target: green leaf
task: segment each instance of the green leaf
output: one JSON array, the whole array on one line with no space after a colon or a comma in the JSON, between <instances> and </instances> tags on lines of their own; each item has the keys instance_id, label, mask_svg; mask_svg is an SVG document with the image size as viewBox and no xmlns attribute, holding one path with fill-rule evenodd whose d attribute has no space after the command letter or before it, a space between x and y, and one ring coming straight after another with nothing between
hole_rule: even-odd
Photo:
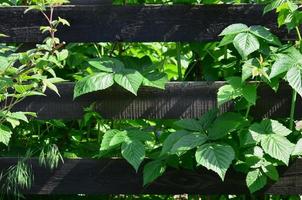
<instances>
[{"instance_id":1,"label":"green leaf","mask_svg":"<svg viewBox=\"0 0 302 200\"><path fill-rule=\"evenodd\" d=\"M10 36L0 33L0 38L3 37L8 37Z\"/></svg>"},{"instance_id":2,"label":"green leaf","mask_svg":"<svg viewBox=\"0 0 302 200\"><path fill-rule=\"evenodd\" d=\"M252 171L251 171L247 174L246 181L248 187L251 193L253 193L259 190L265 186L267 182L267 178L260 169L256 169Z\"/></svg>"},{"instance_id":3,"label":"green leaf","mask_svg":"<svg viewBox=\"0 0 302 200\"><path fill-rule=\"evenodd\" d=\"M180 155L186 152L187 151L197 147L201 145L207 141L207 137L205 134L197 132L196 132L186 135L182 136L172 147L171 152L172 154L176 154Z\"/></svg>"},{"instance_id":4,"label":"green leaf","mask_svg":"<svg viewBox=\"0 0 302 200\"><path fill-rule=\"evenodd\" d=\"M281 161L287 165L288 165L289 160L290 156L294 149L294 145L287 139L283 136L276 134L268 134L261 138L261 145L264 151L272 157Z\"/></svg>"},{"instance_id":5,"label":"green leaf","mask_svg":"<svg viewBox=\"0 0 302 200\"><path fill-rule=\"evenodd\" d=\"M200 117L200 119L198 120L202 127L203 132L204 131L208 129L213 122L217 117L218 111L220 111L216 108L215 108L213 109L212 109L208 111Z\"/></svg>"},{"instance_id":6,"label":"green leaf","mask_svg":"<svg viewBox=\"0 0 302 200\"><path fill-rule=\"evenodd\" d=\"M245 99L252 105L255 105L256 104L257 94L257 89L256 85L248 84L249 85L245 85L242 89L242 94Z\"/></svg>"},{"instance_id":7,"label":"green leaf","mask_svg":"<svg viewBox=\"0 0 302 200\"><path fill-rule=\"evenodd\" d=\"M233 88L231 85L225 85L221 87L220 87L217 94L217 100L218 106L220 106L227 102L231 101L231 100L235 99L240 96L241 93Z\"/></svg>"},{"instance_id":8,"label":"green leaf","mask_svg":"<svg viewBox=\"0 0 302 200\"><path fill-rule=\"evenodd\" d=\"M253 75L253 69L255 68L259 68L260 66L259 61L257 59L253 58L251 59L250 59L246 61L245 62L242 67L242 82L243 82L249 78Z\"/></svg>"},{"instance_id":9,"label":"green leaf","mask_svg":"<svg viewBox=\"0 0 302 200\"><path fill-rule=\"evenodd\" d=\"M216 140L222 138L232 131L236 130L236 128L240 126L245 121L244 119L240 114L236 113L227 112L218 117L212 124L208 131L208 135L209 139L214 140Z\"/></svg>"},{"instance_id":10,"label":"green leaf","mask_svg":"<svg viewBox=\"0 0 302 200\"><path fill-rule=\"evenodd\" d=\"M123 71L125 67L123 63L120 60L113 58L104 57L100 59L92 59L88 61L89 65L90 65L96 69L97 69L104 72L119 72Z\"/></svg>"},{"instance_id":11,"label":"green leaf","mask_svg":"<svg viewBox=\"0 0 302 200\"><path fill-rule=\"evenodd\" d=\"M32 10L45 11L46 10L45 6L41 4L40 5L36 4L38 5L32 5L27 8L24 12L24 14L25 14L30 11Z\"/></svg>"},{"instance_id":12,"label":"green leaf","mask_svg":"<svg viewBox=\"0 0 302 200\"><path fill-rule=\"evenodd\" d=\"M253 130L255 133L262 134L269 134L273 133L277 134L281 136L288 136L292 131L287 128L282 124L275 120L269 119L265 119L259 124L256 123L251 126L252 127L254 127Z\"/></svg>"},{"instance_id":13,"label":"green leaf","mask_svg":"<svg viewBox=\"0 0 302 200\"><path fill-rule=\"evenodd\" d=\"M260 159L262 159L264 155L264 153L261 147L257 146L254 146L253 149L253 155L259 158Z\"/></svg>"},{"instance_id":14,"label":"green leaf","mask_svg":"<svg viewBox=\"0 0 302 200\"><path fill-rule=\"evenodd\" d=\"M9 112L8 111L7 116L15 119L21 120L28 123L28 122L27 115L26 117L27 112L11 112L13 113Z\"/></svg>"},{"instance_id":15,"label":"green leaf","mask_svg":"<svg viewBox=\"0 0 302 200\"><path fill-rule=\"evenodd\" d=\"M50 5L48 6L57 6L69 3L71 2L67 0L49 0L46 2Z\"/></svg>"},{"instance_id":16,"label":"green leaf","mask_svg":"<svg viewBox=\"0 0 302 200\"><path fill-rule=\"evenodd\" d=\"M240 77L233 76L231 77L226 77L227 82L235 89L241 89L243 85L242 81Z\"/></svg>"},{"instance_id":17,"label":"green leaf","mask_svg":"<svg viewBox=\"0 0 302 200\"><path fill-rule=\"evenodd\" d=\"M63 25L70 26L70 24L67 20L60 17L58 17L58 21Z\"/></svg>"},{"instance_id":18,"label":"green leaf","mask_svg":"<svg viewBox=\"0 0 302 200\"><path fill-rule=\"evenodd\" d=\"M295 146L294 151L293 149L292 155L297 155L298 156L302 155L302 138L300 139L299 139Z\"/></svg>"},{"instance_id":19,"label":"green leaf","mask_svg":"<svg viewBox=\"0 0 302 200\"><path fill-rule=\"evenodd\" d=\"M280 75L286 72L290 67L295 65L296 61L291 57L287 55L282 54L278 56L277 60L273 63L270 75L269 76L270 80L271 79Z\"/></svg>"},{"instance_id":20,"label":"green leaf","mask_svg":"<svg viewBox=\"0 0 302 200\"><path fill-rule=\"evenodd\" d=\"M16 119L8 117L7 116L6 121L10 123L13 129L18 126L20 125L20 121Z\"/></svg>"},{"instance_id":21,"label":"green leaf","mask_svg":"<svg viewBox=\"0 0 302 200\"><path fill-rule=\"evenodd\" d=\"M5 117L6 121L10 123L13 128L15 128L15 127L20 125L20 120L28 123L27 115L26 117L27 112L16 112L10 113L12 112L6 112L5 114L1 113L0 114L1 116Z\"/></svg>"},{"instance_id":22,"label":"green leaf","mask_svg":"<svg viewBox=\"0 0 302 200\"><path fill-rule=\"evenodd\" d=\"M136 171L138 171L138 169L145 157L145 150L144 146L140 141L134 140L133 141L125 142L122 144L121 149L122 156L133 166Z\"/></svg>"},{"instance_id":23,"label":"green leaf","mask_svg":"<svg viewBox=\"0 0 302 200\"><path fill-rule=\"evenodd\" d=\"M120 131L116 133L112 138L109 144L110 148L111 147L122 144L123 142L127 142L129 139L127 135L127 132L125 131Z\"/></svg>"},{"instance_id":24,"label":"green leaf","mask_svg":"<svg viewBox=\"0 0 302 200\"><path fill-rule=\"evenodd\" d=\"M6 145L6 146L8 145L12 134L11 130L7 127L3 125L0 125L0 142Z\"/></svg>"},{"instance_id":25,"label":"green leaf","mask_svg":"<svg viewBox=\"0 0 302 200\"><path fill-rule=\"evenodd\" d=\"M106 131L104 135L103 134L103 138L101 144L100 150L106 150L110 149L111 145L110 147L110 143L113 137L120 132L120 131L116 129L113 129Z\"/></svg>"},{"instance_id":26,"label":"green leaf","mask_svg":"<svg viewBox=\"0 0 302 200\"><path fill-rule=\"evenodd\" d=\"M277 181L279 178L279 174L275 166L271 164L270 164L268 165L267 165L261 168L266 175L271 179L275 181Z\"/></svg>"},{"instance_id":27,"label":"green leaf","mask_svg":"<svg viewBox=\"0 0 302 200\"><path fill-rule=\"evenodd\" d=\"M121 144L124 142L128 142L129 140L128 136L127 138L127 132L125 131L121 131L116 129L112 129L107 131L106 131L103 137L101 144L99 156L101 157L105 155L112 150L117 148Z\"/></svg>"},{"instance_id":28,"label":"green leaf","mask_svg":"<svg viewBox=\"0 0 302 200\"><path fill-rule=\"evenodd\" d=\"M174 144L182 137L189 134L190 133L184 130L180 130L182 131L177 131L170 134L169 135L165 140L164 140L162 149L160 155L164 155L165 154L170 153L171 150Z\"/></svg>"},{"instance_id":29,"label":"green leaf","mask_svg":"<svg viewBox=\"0 0 302 200\"><path fill-rule=\"evenodd\" d=\"M174 124L179 127L183 129L194 131L199 131L203 130L202 124L197 120L193 119L184 119L182 120L176 121Z\"/></svg>"},{"instance_id":30,"label":"green leaf","mask_svg":"<svg viewBox=\"0 0 302 200\"><path fill-rule=\"evenodd\" d=\"M244 32L249 30L248 26L244 24L238 23L237 24L233 24L229 26L222 31L219 36L230 35L232 35Z\"/></svg>"},{"instance_id":31,"label":"green leaf","mask_svg":"<svg viewBox=\"0 0 302 200\"><path fill-rule=\"evenodd\" d=\"M9 87L13 86L14 83L11 78L1 77L0 75L0 90L2 93L4 89Z\"/></svg>"},{"instance_id":32,"label":"green leaf","mask_svg":"<svg viewBox=\"0 0 302 200\"><path fill-rule=\"evenodd\" d=\"M249 55L254 52L260 48L260 44L258 40L253 34L249 33L240 33L235 37L233 42L234 46L242 57L245 58Z\"/></svg>"},{"instance_id":33,"label":"green leaf","mask_svg":"<svg viewBox=\"0 0 302 200\"><path fill-rule=\"evenodd\" d=\"M145 73L142 75L145 75L150 72L157 68L157 64L153 63L149 56L148 56L143 53L141 54L146 56L140 57L132 57L138 55L128 56L119 56L119 58L124 64L126 68L134 69L143 73ZM137 53L132 52L135 54Z\"/></svg>"},{"instance_id":34,"label":"green leaf","mask_svg":"<svg viewBox=\"0 0 302 200\"><path fill-rule=\"evenodd\" d=\"M64 49L58 53L57 56L57 57L59 61L63 61L66 60L69 54L68 50L66 49Z\"/></svg>"},{"instance_id":35,"label":"green leaf","mask_svg":"<svg viewBox=\"0 0 302 200\"><path fill-rule=\"evenodd\" d=\"M154 73L149 73L146 75L144 75L143 83L141 83L145 86L153 87L161 89L165 89L165 84L169 81L167 75L165 73L153 72Z\"/></svg>"},{"instance_id":36,"label":"green leaf","mask_svg":"<svg viewBox=\"0 0 302 200\"><path fill-rule=\"evenodd\" d=\"M289 135L292 131L288 129L280 123L278 121L269 119L265 119L260 123L255 123L251 125L248 131L242 137L243 143L246 145L252 144L256 144L260 142L267 134L276 134L281 136L285 136Z\"/></svg>"},{"instance_id":37,"label":"green leaf","mask_svg":"<svg viewBox=\"0 0 302 200\"><path fill-rule=\"evenodd\" d=\"M251 26L250 28L250 32L256 36L263 39L264 40L272 44L277 46L281 46L282 45L279 39L274 35L266 28L262 26L258 25L256 26Z\"/></svg>"},{"instance_id":38,"label":"green leaf","mask_svg":"<svg viewBox=\"0 0 302 200\"><path fill-rule=\"evenodd\" d=\"M288 81L290 86L302 97L302 82L301 69L300 69L297 67L293 67L291 68L290 68L286 75L287 81Z\"/></svg>"},{"instance_id":39,"label":"green leaf","mask_svg":"<svg viewBox=\"0 0 302 200\"><path fill-rule=\"evenodd\" d=\"M233 35L225 35L222 39L219 44L219 48L220 47L233 43L233 41L236 35L235 34Z\"/></svg>"},{"instance_id":40,"label":"green leaf","mask_svg":"<svg viewBox=\"0 0 302 200\"><path fill-rule=\"evenodd\" d=\"M152 132L148 132L136 129L132 129L134 130L127 130L127 137L129 137L131 141L132 140L137 140L143 142L148 141L152 141L154 140L154 136Z\"/></svg>"},{"instance_id":41,"label":"green leaf","mask_svg":"<svg viewBox=\"0 0 302 200\"><path fill-rule=\"evenodd\" d=\"M241 146L243 146L256 145L259 141L260 143L260 138L257 137L261 137L261 135L256 133L257 134L253 134L252 129L253 131L253 127L251 127L256 125L254 124L253 124L248 131L244 131L240 132L240 142Z\"/></svg>"},{"instance_id":42,"label":"green leaf","mask_svg":"<svg viewBox=\"0 0 302 200\"><path fill-rule=\"evenodd\" d=\"M34 85L35 84L24 85L14 84L14 88L16 91L17 92L21 94L21 93L25 93L32 90L30 89L33 89Z\"/></svg>"},{"instance_id":43,"label":"green leaf","mask_svg":"<svg viewBox=\"0 0 302 200\"><path fill-rule=\"evenodd\" d=\"M59 78L49 78L51 79L46 79L42 80L44 86L46 90L46 88L47 88L53 91L59 96L60 96L59 92L55 84L53 84L59 82L64 81L63 79ZM43 91L44 93L44 90Z\"/></svg>"},{"instance_id":44,"label":"green leaf","mask_svg":"<svg viewBox=\"0 0 302 200\"><path fill-rule=\"evenodd\" d=\"M98 73L86 77L77 82L76 82L74 90L74 98L76 98L82 95L92 92L106 89L114 84L113 75L112 73Z\"/></svg>"},{"instance_id":45,"label":"green leaf","mask_svg":"<svg viewBox=\"0 0 302 200\"><path fill-rule=\"evenodd\" d=\"M0 73L2 73L6 70L9 65L8 59L6 57L2 56L0 56Z\"/></svg>"},{"instance_id":46,"label":"green leaf","mask_svg":"<svg viewBox=\"0 0 302 200\"><path fill-rule=\"evenodd\" d=\"M162 162L158 160L156 160L148 163L144 166L143 175L143 184L144 186L152 182L157 178L162 175L165 171L166 169L166 165Z\"/></svg>"},{"instance_id":47,"label":"green leaf","mask_svg":"<svg viewBox=\"0 0 302 200\"><path fill-rule=\"evenodd\" d=\"M284 125L279 122L275 120L267 119L266 119L261 122L261 125L266 128L263 130L267 133L273 133L283 136L288 136L292 131L284 126Z\"/></svg>"},{"instance_id":48,"label":"green leaf","mask_svg":"<svg viewBox=\"0 0 302 200\"><path fill-rule=\"evenodd\" d=\"M272 0L271 3L267 4L264 9L264 14L273 10L277 8L283 4L283 3L287 1L285 0Z\"/></svg>"},{"instance_id":49,"label":"green leaf","mask_svg":"<svg viewBox=\"0 0 302 200\"><path fill-rule=\"evenodd\" d=\"M235 157L235 153L232 147L228 145L224 144L208 143L210 144L205 144L200 146L197 150L195 156L197 163L205 167L210 170L214 171L215 172L220 176L223 181L227 170L230 166Z\"/></svg>"},{"instance_id":50,"label":"green leaf","mask_svg":"<svg viewBox=\"0 0 302 200\"><path fill-rule=\"evenodd\" d=\"M114 75L114 79L116 82L118 84L127 90L136 95L139 88L143 81L143 77L138 71L130 69L127 69L120 73L118 73Z\"/></svg>"}]
</instances>

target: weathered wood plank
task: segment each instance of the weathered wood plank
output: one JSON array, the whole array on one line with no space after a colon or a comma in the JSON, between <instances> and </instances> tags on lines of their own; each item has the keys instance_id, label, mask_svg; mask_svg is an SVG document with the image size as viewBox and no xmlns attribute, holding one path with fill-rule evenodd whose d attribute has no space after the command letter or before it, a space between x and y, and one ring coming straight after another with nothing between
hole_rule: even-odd
<instances>
[{"instance_id":1,"label":"weathered wood plank","mask_svg":"<svg viewBox=\"0 0 302 200\"><path fill-rule=\"evenodd\" d=\"M166 85L166 89L162 90L153 88L144 88L140 89L137 97L122 88L116 87L110 88L106 90L89 94L74 100L73 99L73 83L64 83L57 86L61 95L60 97L53 92L49 91L46 92L46 97L41 96L31 97L28 98L14 108L15 111L19 110L37 112L39 119L78 119L82 117L84 108L96 102L96 111L100 113L102 117L109 119L135 119L139 118L156 119L194 118L199 117L207 111L217 106L217 89L225 83L221 82L210 83L202 82L171 82ZM277 94L269 88L263 86L259 90L259 98L257 102L257 107L252 110L255 117L270 117L268 116L281 117L288 116L290 111L290 104L291 90L284 85L279 90ZM300 97L297 106L297 117L302 117L302 103ZM232 110L232 105L228 104L222 107L222 111Z\"/></svg>"},{"instance_id":2,"label":"weathered wood plank","mask_svg":"<svg viewBox=\"0 0 302 200\"><path fill-rule=\"evenodd\" d=\"M128 164L124 160L114 159L90 160L92 159L70 160L68 159L56 169L52 171L39 166L36 159L32 159L30 162L33 168L35 180L32 190L25 192L29 194L181 194L185 193L190 194L244 194L248 193L245 181L244 174L239 173L232 170L228 171L224 182L214 173L203 168L201 168L196 171L169 169L163 176L147 187L142 187L142 170L140 169L138 173ZM302 160L297 160L286 169L281 169L280 180L276 183L272 183L260 192L267 194L302 194ZM17 158L0 158L0 171L6 168L17 162Z\"/></svg>"},{"instance_id":3,"label":"weathered wood plank","mask_svg":"<svg viewBox=\"0 0 302 200\"><path fill-rule=\"evenodd\" d=\"M60 16L66 19L71 23L71 27L63 27L59 28L58 36L65 42L109 42L118 41L133 42L180 41L184 42L205 41L217 40L220 32L227 26L234 23L244 23L250 25L263 25L269 28L284 40L293 39L295 35L289 35L285 29L278 29L276 21L276 17L274 13L263 15L263 6L259 5L180 5L168 6L162 5L144 6L140 5L134 6L124 6L102 5L97 4L95 5L69 5L56 8L55 15ZM0 10L0 32L11 36L7 38L0 38L0 42L42 42L45 36L40 33L39 28L42 25L46 25L46 21L39 12L34 11L24 14L25 7L2 7Z\"/></svg>"}]
</instances>

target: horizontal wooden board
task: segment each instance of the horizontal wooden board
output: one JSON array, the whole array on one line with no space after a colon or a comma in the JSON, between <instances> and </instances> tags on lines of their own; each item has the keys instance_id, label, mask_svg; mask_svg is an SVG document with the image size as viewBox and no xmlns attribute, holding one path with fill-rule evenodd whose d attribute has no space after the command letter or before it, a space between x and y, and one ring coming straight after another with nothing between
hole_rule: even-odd
<instances>
[{"instance_id":1,"label":"horizontal wooden board","mask_svg":"<svg viewBox=\"0 0 302 200\"><path fill-rule=\"evenodd\" d=\"M111 159L93 160L89 159L73 160L68 159L56 169L52 171L39 166L37 160L33 159L30 162L34 172L34 184L31 190L25 192L29 194L185 194L248 194L245 181L245 175L229 169L224 182L214 173L203 168L198 169L197 171L169 169L165 174L150 185L145 187L142 186L142 170L140 169L138 173L124 160L116 159ZM267 194L302 194L302 160L297 160L286 169L280 169L280 180L276 183L271 183L261 192ZM17 158L0 158L0 171L8 167L17 162Z\"/></svg>"},{"instance_id":2,"label":"horizontal wooden board","mask_svg":"<svg viewBox=\"0 0 302 200\"><path fill-rule=\"evenodd\" d=\"M217 40L220 32L229 25L235 23L244 23L250 25L263 25L271 29L276 34L285 40L292 39L296 37L295 35L289 35L285 29L278 29L276 21L276 17L274 13L263 15L263 5L175 5L171 6L167 5L153 5L145 6L141 5L131 6L122 6L106 5L106 0L103 5L97 4L93 5L90 0L89 5L68 5L56 8L55 15L66 19L71 23L71 27L60 27L58 35L64 42L112 42L116 41L133 42L161 42L174 41L187 42L208 41ZM39 26L46 25L46 21L38 11L34 11L24 14L25 7L0 7L0 32L11 36L7 38L0 38L0 42L28 42L37 43L43 41L46 35L40 33Z\"/></svg>"},{"instance_id":3,"label":"horizontal wooden board","mask_svg":"<svg viewBox=\"0 0 302 200\"><path fill-rule=\"evenodd\" d=\"M95 92L81 97L73 101L73 93L74 83L65 83L58 85L60 96L51 91L47 91L45 96L41 96L29 97L14 108L15 111L26 111L37 112L39 119L80 119L83 115L83 109L96 102L96 111L100 113L102 117L109 119L136 119L140 118L153 119L166 119L189 118L194 118L199 117L207 111L217 106L217 94L218 88L222 86L225 82L216 82L212 83L202 82L171 82L166 85L166 90L145 87L139 90L138 97L119 87L113 87L99 92ZM282 85L277 93L266 87L259 88L259 98L257 101L257 107L253 109L253 115L258 118L271 116L276 117L280 117L289 116L290 110L291 90L286 85ZM299 97L297 104L297 117L302 117L302 103ZM227 104L221 107L221 111L227 111L232 110L232 104Z\"/></svg>"}]
</instances>

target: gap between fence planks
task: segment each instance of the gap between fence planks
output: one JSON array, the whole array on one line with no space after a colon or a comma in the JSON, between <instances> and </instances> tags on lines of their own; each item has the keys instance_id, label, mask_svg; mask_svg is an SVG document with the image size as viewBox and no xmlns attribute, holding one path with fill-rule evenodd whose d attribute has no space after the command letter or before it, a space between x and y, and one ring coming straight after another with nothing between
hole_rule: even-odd
<instances>
[{"instance_id":1,"label":"gap between fence planks","mask_svg":"<svg viewBox=\"0 0 302 200\"><path fill-rule=\"evenodd\" d=\"M183 169L179 170L169 168L165 174L150 185L146 187L142 187L142 167L137 174L134 169L124 160L118 159L104 159L100 160L86 159L68 159L56 169L52 171L39 166L36 158L29 161L32 165L35 179L33 187L30 191L25 191L26 194L185 194L245 194L249 193L245 182L245 175L229 169L224 182L214 173L203 168L193 171ZM302 160L298 159L288 167L280 170L280 178L278 182L274 183L272 182L264 189L259 193L270 194L280 194L284 195L291 194L301 194L302 188L302 176L301 172L302 164ZM18 158L0 158L0 169L1 171L16 163Z\"/></svg>"},{"instance_id":2,"label":"gap between fence planks","mask_svg":"<svg viewBox=\"0 0 302 200\"><path fill-rule=\"evenodd\" d=\"M66 42L112 42L116 41L133 42L166 42L170 41L191 42L211 41L217 40L220 32L229 25L235 23L244 23L250 25L263 25L269 28L284 40L290 40L295 38L295 35L289 35L285 29L278 29L276 21L276 17L273 12L263 15L263 6L255 4L239 5L175 5L171 6L165 5L153 5L145 6L141 5L125 6L115 6L106 4L106 0L102 5L96 4L84 5L78 2L76 3L81 5L66 5L55 9L55 16L59 16L66 19L71 23L71 27L60 27L57 36ZM42 42L47 35L42 35L39 29L40 26L46 25L46 21L38 11L31 11L24 15L25 7L0 7L0 32L10 36L7 38L0 38L0 42L13 42L22 43L26 42L37 43Z\"/></svg>"},{"instance_id":3,"label":"gap between fence planks","mask_svg":"<svg viewBox=\"0 0 302 200\"><path fill-rule=\"evenodd\" d=\"M104 119L167 119L190 118L195 118L199 117L207 111L217 107L217 91L225 82L215 82L211 83L203 82L171 82L166 85L166 90L144 87L140 89L137 96L119 87L114 87L101 91L88 94L73 101L73 93L74 83L65 83L57 85L60 96L51 91L47 91L45 96L38 96L28 97L22 102L16 105L13 110L16 111L27 111L36 112L39 119L45 120L48 119L64 119L68 120L77 119L81 119L83 115L83 109L95 102L95 109ZM263 86L258 89L258 93L259 97L256 106L252 111L252 115L257 118L268 117L286 117L290 114L291 90L287 85L283 84L277 93L267 87ZM298 97L296 117L302 117L302 105L301 98ZM226 104L220 108L222 112L233 110L232 104Z\"/></svg>"}]
</instances>

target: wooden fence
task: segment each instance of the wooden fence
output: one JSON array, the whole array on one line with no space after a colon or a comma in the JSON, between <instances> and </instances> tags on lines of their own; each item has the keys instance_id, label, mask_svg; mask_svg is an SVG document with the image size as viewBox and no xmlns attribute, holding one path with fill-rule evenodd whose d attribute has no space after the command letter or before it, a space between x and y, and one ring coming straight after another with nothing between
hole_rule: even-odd
<instances>
[{"instance_id":1,"label":"wooden fence","mask_svg":"<svg viewBox=\"0 0 302 200\"><path fill-rule=\"evenodd\" d=\"M245 23L249 25L265 25L284 40L292 40L295 35L289 35L286 30L278 29L275 14L271 13L263 15L263 5L204 5L194 6L184 5L162 6L114 6L107 3L99 4L95 2L88 4L78 1L77 5L68 5L56 8L55 15L65 18L71 23L71 27L63 27L57 35L66 42L112 42L116 41L131 42L153 42L158 41L191 42L212 41L218 39L217 35L227 26L234 23ZM79 193L90 194L174 194L178 193L201 194L243 194L248 192L243 174L229 170L226 177L226 181L222 182L217 175L203 168L196 172L184 170L169 169L164 175L147 187L142 187L142 176L141 169L137 174L125 161L117 159L108 159L94 160L90 159L72 160L68 159L55 170L50 171L37 165L37 160L31 159L36 179L33 188L26 193L33 194L75 194ZM104 91L90 94L73 101L72 97L73 83L67 83L58 85L61 97L48 90L47 97L31 97L18 104L14 109L38 112L38 119L79 119L83 114L83 108L96 101L96 109L104 118L119 119L155 118L160 119L193 118L201 116L204 112L216 106L216 92L222 82L209 83L201 82L177 82L167 84L166 90L144 88L140 90L137 97L119 88L114 87ZM0 12L0 32L10 36L6 38L0 38L0 42L33 43L40 43L45 36L40 33L39 27L47 22L39 12L34 11L24 14L25 7L1 7ZM268 116L281 117L289 114L290 91L288 87L283 86L277 95L267 88L261 86L259 102L254 110L254 115L259 118ZM281 177L277 183L272 183L260 192L268 194L302 194L302 160L297 160L285 169L280 169ZM0 171L17 162L18 158L0 158ZM297 116L302 117L302 106L301 99L299 99ZM221 111L232 109L232 104L227 104Z\"/></svg>"},{"instance_id":2,"label":"wooden fence","mask_svg":"<svg viewBox=\"0 0 302 200\"><path fill-rule=\"evenodd\" d=\"M187 42L208 41L217 40L220 32L229 25L235 23L244 23L250 25L263 25L269 28L277 35L285 40L293 39L296 35L288 35L286 29L279 29L275 21L276 17L272 12L263 16L263 6L259 5L209 5L193 6L185 5L163 6L123 6L101 5L69 5L56 8L55 15L67 19L71 23L71 27L61 27L57 36L66 42L112 42L116 41L131 42L163 42L174 41ZM10 37L4 38L0 38L0 42L42 42L46 36L41 34L39 27L47 23L42 14L37 11L32 11L24 14L25 7L4 7L0 9L0 31Z\"/></svg>"}]
</instances>

